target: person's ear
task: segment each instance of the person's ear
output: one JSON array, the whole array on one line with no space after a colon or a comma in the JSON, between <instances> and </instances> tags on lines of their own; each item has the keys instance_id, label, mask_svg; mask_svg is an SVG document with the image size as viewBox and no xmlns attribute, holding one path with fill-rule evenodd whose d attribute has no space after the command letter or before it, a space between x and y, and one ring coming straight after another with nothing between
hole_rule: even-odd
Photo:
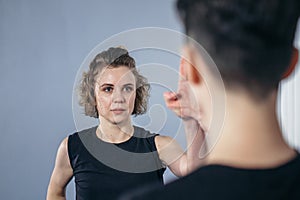
<instances>
[{"instance_id":1,"label":"person's ear","mask_svg":"<svg viewBox=\"0 0 300 200\"><path fill-rule=\"evenodd\" d=\"M283 74L282 79L284 79L291 75L295 69L297 65L299 56L298 48L297 50L294 46L291 59L290 64L286 72Z\"/></svg>"},{"instance_id":2,"label":"person's ear","mask_svg":"<svg viewBox=\"0 0 300 200\"><path fill-rule=\"evenodd\" d=\"M181 77L185 79L194 84L198 84L201 82L201 78L200 74L198 70L199 70L196 66L196 58L194 50L189 47L185 47L183 50L183 57L181 58L180 65L180 73Z\"/></svg>"}]
</instances>

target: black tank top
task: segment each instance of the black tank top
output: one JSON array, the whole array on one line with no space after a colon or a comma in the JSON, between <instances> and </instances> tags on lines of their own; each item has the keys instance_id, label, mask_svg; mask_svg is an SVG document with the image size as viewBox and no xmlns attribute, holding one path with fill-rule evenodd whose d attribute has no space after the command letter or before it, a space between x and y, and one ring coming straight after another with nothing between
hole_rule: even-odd
<instances>
[{"instance_id":1,"label":"black tank top","mask_svg":"<svg viewBox=\"0 0 300 200\"><path fill-rule=\"evenodd\" d=\"M68 152L75 179L76 193L76 200L93 200L116 199L124 193L146 185L163 185L163 175L165 168L160 160L156 150L154 139L157 134L153 134L139 127L134 127L134 135L127 141L117 144L113 144L102 141L96 135L96 131L97 127L93 127L70 135L68 141Z\"/></svg>"}]
</instances>

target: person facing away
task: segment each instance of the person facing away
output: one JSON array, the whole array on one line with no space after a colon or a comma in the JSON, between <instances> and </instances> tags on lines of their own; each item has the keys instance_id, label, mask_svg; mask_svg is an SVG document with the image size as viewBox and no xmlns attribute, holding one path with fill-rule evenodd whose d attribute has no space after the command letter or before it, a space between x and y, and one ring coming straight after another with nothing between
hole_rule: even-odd
<instances>
[{"instance_id":1,"label":"person facing away","mask_svg":"<svg viewBox=\"0 0 300 200\"><path fill-rule=\"evenodd\" d=\"M128 194L126 199L173 199L199 199L203 200L224 199L252 199L300 199L300 154L284 140L281 129L276 116L276 105L279 82L292 72L298 60L298 51L293 45L300 8L300 0L246 0L242 1L234 0L178 0L177 7L187 34L203 46L214 61L222 77L226 93L225 100L225 115L219 139L215 142L213 147L204 159L206 163L192 173L169 184L162 188ZM205 131L207 144L213 143L207 136L213 134L209 119L219 111L213 112L212 106L210 96L212 90L215 96L222 95L223 89L218 80L218 76L213 72L202 55L202 50L188 40L183 50L183 58L180 66L182 75L186 80L179 81L179 94L166 93L165 97L168 106L184 119L194 118ZM189 101L189 95L180 95L182 91L186 93L193 92L198 100L198 110L182 107L179 101ZM211 91L206 88L206 82L210 82ZM190 91L185 85L190 85Z\"/></svg>"},{"instance_id":2,"label":"person facing away","mask_svg":"<svg viewBox=\"0 0 300 200\"><path fill-rule=\"evenodd\" d=\"M163 186L163 175L166 165L177 176L181 176L185 175L193 169L192 161L188 163L189 157L194 157L193 150L198 148L195 143L191 147L187 152L183 152L179 144L169 137L151 133L140 127L133 126L131 120L131 115L139 115L146 112L150 86L145 77L139 74L136 68L134 59L129 54L126 49L119 47L113 48L113 47L96 55L89 67L88 71L83 73L82 80L79 88L79 92L81 97L80 104L84 107L86 115L92 117L99 118L99 125L75 133L65 138L61 143L58 149L55 165L48 188L47 196L47 200L58 199L66 199L65 191L67 185L72 178L75 177L76 199L83 199L88 200L97 199L115 199L124 192L147 184Z\"/></svg>"}]
</instances>

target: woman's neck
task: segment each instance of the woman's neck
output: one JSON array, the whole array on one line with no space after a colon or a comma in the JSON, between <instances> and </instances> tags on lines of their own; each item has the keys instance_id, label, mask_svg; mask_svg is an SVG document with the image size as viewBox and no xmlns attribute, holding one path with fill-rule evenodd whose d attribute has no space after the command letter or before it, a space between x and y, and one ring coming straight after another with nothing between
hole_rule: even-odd
<instances>
[{"instance_id":1,"label":"woman's neck","mask_svg":"<svg viewBox=\"0 0 300 200\"><path fill-rule=\"evenodd\" d=\"M100 121L101 121L98 127L96 132L97 136L98 137L102 140L111 143L119 143L123 142L127 140L133 135L134 129L130 121L127 122L122 124L115 124L107 122L105 119L101 119Z\"/></svg>"}]
</instances>

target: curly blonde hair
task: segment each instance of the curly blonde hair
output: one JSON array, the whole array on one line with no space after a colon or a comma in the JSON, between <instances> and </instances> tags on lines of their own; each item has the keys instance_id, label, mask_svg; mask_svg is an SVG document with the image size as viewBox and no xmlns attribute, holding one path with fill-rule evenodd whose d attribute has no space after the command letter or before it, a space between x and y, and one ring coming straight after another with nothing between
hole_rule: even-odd
<instances>
[{"instance_id":1,"label":"curly blonde hair","mask_svg":"<svg viewBox=\"0 0 300 200\"><path fill-rule=\"evenodd\" d=\"M112 47L96 55L92 62L90 63L88 71L83 73L81 82L79 87L79 91L80 99L79 104L84 107L85 111L85 115L92 117L97 118L99 117L97 107L96 108L95 86L97 75L105 68L116 68L121 66L125 66L129 68L133 74L136 80L136 96L135 103L132 115L138 115L143 114L147 111L147 107L150 89L150 86L146 78L139 74L135 65L135 61L129 54L127 50L121 47Z\"/></svg>"}]
</instances>

